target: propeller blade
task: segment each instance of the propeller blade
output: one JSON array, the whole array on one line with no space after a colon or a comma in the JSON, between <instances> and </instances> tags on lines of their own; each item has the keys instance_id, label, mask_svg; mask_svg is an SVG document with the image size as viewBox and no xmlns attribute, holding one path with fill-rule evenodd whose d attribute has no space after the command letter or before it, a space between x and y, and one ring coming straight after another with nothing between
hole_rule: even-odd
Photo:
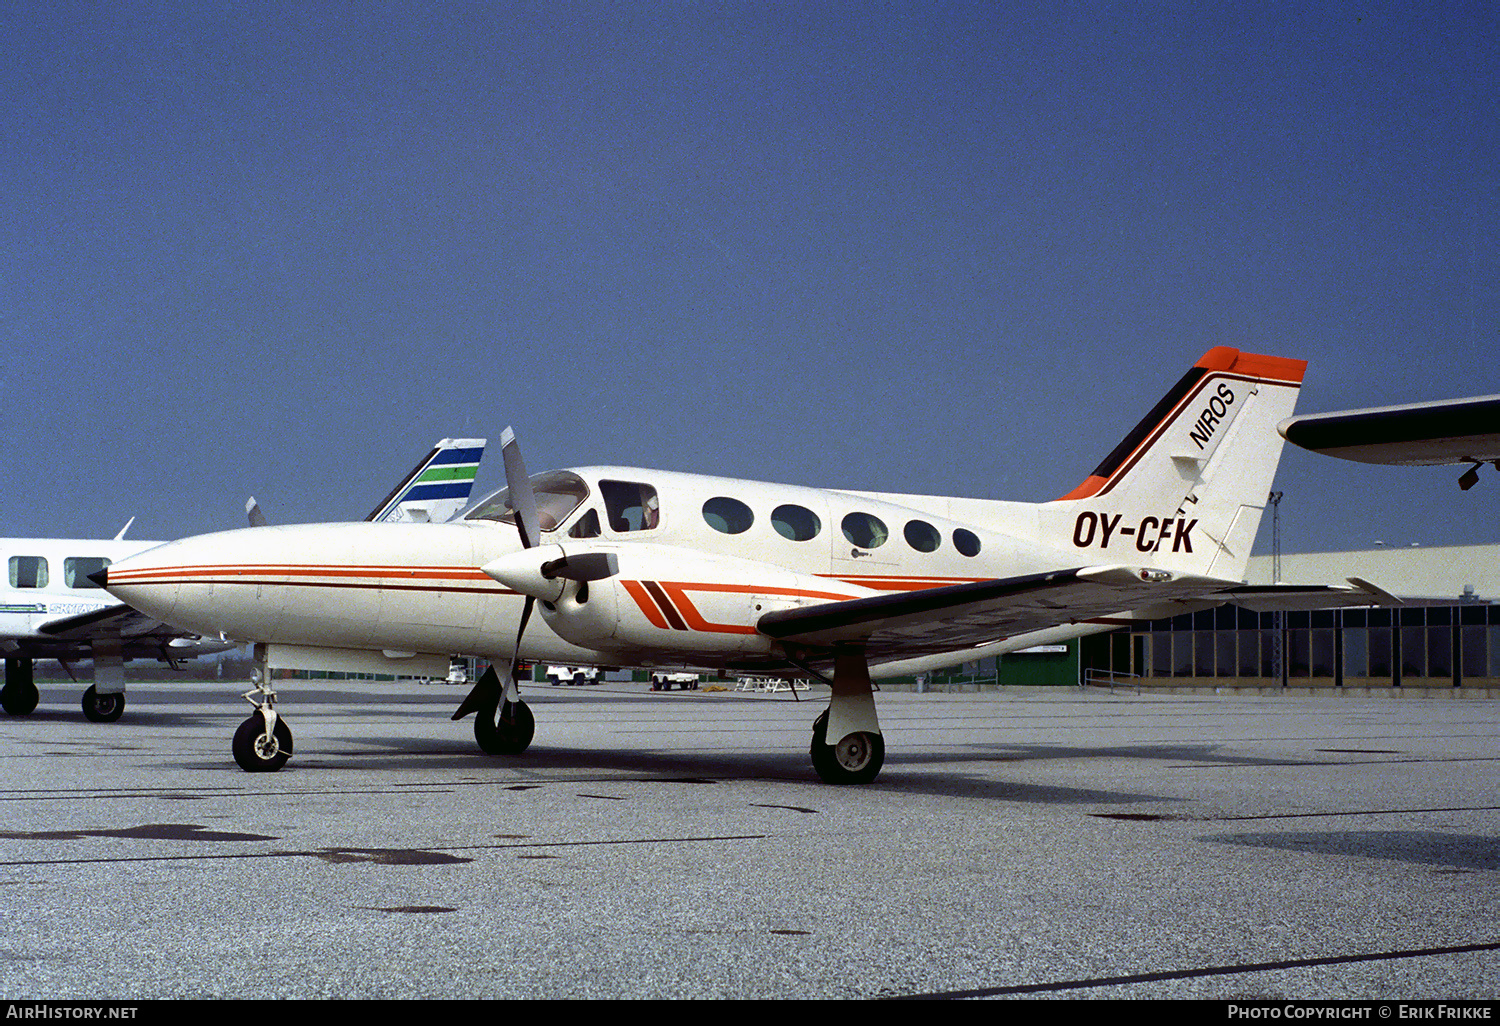
<instances>
[{"instance_id":1,"label":"propeller blade","mask_svg":"<svg viewBox=\"0 0 1500 1026\"><path fill-rule=\"evenodd\" d=\"M491 664L484 672L456 711L452 714L452 719L456 721L471 713L478 712L487 708L497 708L501 697L503 687Z\"/></svg>"},{"instance_id":2,"label":"propeller blade","mask_svg":"<svg viewBox=\"0 0 1500 1026\"><path fill-rule=\"evenodd\" d=\"M511 680L519 684L519 669L521 661L520 652L521 640L534 605L535 599L528 594L525 599L518 629L516 643L511 666Z\"/></svg>"},{"instance_id":3,"label":"propeller blade","mask_svg":"<svg viewBox=\"0 0 1500 1026\"><path fill-rule=\"evenodd\" d=\"M507 426L501 436L502 455L509 494L508 499L510 507L517 512L517 524L523 548L530 548L539 544L540 526L534 492L513 429Z\"/></svg>"},{"instance_id":4,"label":"propeller blade","mask_svg":"<svg viewBox=\"0 0 1500 1026\"><path fill-rule=\"evenodd\" d=\"M567 555L543 563L540 568L543 576L550 579L563 578L578 582L587 582L600 580L615 576L619 573L618 559L614 552L588 552L572 555Z\"/></svg>"},{"instance_id":5,"label":"propeller blade","mask_svg":"<svg viewBox=\"0 0 1500 1026\"><path fill-rule=\"evenodd\" d=\"M245 507L250 527L263 527L267 525L267 520L262 511L255 497L251 496L248 500Z\"/></svg>"}]
</instances>

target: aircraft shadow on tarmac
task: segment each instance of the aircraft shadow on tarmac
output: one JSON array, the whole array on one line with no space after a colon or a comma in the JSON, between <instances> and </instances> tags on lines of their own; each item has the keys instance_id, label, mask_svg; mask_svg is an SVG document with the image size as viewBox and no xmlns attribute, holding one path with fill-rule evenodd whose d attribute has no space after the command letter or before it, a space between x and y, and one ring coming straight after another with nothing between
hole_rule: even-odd
<instances>
[{"instance_id":1,"label":"aircraft shadow on tarmac","mask_svg":"<svg viewBox=\"0 0 1500 1026\"><path fill-rule=\"evenodd\" d=\"M604 773L626 780L672 781L709 784L768 780L824 788L804 756L783 751L760 753L675 752L534 746L521 757L484 757L461 741L450 748L430 738L365 736L344 738L342 742L355 746L337 752L319 751L293 757L281 774L337 769L382 772L480 771L491 766L512 776L494 783L521 786L571 782ZM926 754L907 751L890 759L880 780L867 789L942 797L963 797L1038 804L1113 805L1177 800L1169 796L1041 784L1003 779L963 771L960 767L979 761L987 763L1022 761L1035 756L1028 753L1001 757L963 753ZM952 772L932 771L929 766L953 764ZM919 772L903 772L903 767L921 768ZM1044 748L1040 757L1053 757Z\"/></svg>"},{"instance_id":2,"label":"aircraft shadow on tarmac","mask_svg":"<svg viewBox=\"0 0 1500 1026\"><path fill-rule=\"evenodd\" d=\"M1198 839L1207 842L1317 854L1331 854L1435 866L1464 871L1500 871L1500 848L1493 837L1447 833L1436 831L1329 831L1325 832L1282 832L1258 834L1228 834L1204 836Z\"/></svg>"}]
</instances>

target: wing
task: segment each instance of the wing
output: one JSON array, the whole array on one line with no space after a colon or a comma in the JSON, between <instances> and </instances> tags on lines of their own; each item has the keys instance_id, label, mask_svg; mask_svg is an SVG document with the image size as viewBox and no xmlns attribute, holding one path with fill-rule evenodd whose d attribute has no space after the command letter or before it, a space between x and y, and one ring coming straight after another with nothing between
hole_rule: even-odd
<instances>
[{"instance_id":1,"label":"wing","mask_svg":"<svg viewBox=\"0 0 1500 1026\"><path fill-rule=\"evenodd\" d=\"M843 643L863 643L871 663L967 650L1047 628L1087 622L1110 623L1110 618L1131 614L1133 619L1156 619L1230 602L1256 611L1303 610L1377 606L1451 604L1451 600L1402 599L1366 581L1350 577L1348 585L1253 585L1136 567L1096 566L986 581L914 592L890 594L771 612L759 619L758 631L788 644L824 650Z\"/></svg>"},{"instance_id":2,"label":"wing","mask_svg":"<svg viewBox=\"0 0 1500 1026\"><path fill-rule=\"evenodd\" d=\"M119 603L87 613L47 621L37 628L40 633L59 641L86 642L98 639L118 639L126 641L142 641L151 640L165 642L176 639L197 637L153 618L123 603Z\"/></svg>"},{"instance_id":3,"label":"wing","mask_svg":"<svg viewBox=\"0 0 1500 1026\"><path fill-rule=\"evenodd\" d=\"M1432 465L1487 462L1500 459L1500 395L1295 417L1283 422L1278 429L1283 437L1294 444L1316 452L1360 462L1408 465Z\"/></svg>"},{"instance_id":4,"label":"wing","mask_svg":"<svg viewBox=\"0 0 1500 1026\"><path fill-rule=\"evenodd\" d=\"M822 649L849 642L864 643L870 661L957 651L1056 626L1088 621L1142 607L1199 600L1239 586L1238 582L1125 566L1096 566L992 580L906 593L882 595L768 613L759 620L758 629L766 635L796 645Z\"/></svg>"}]
</instances>

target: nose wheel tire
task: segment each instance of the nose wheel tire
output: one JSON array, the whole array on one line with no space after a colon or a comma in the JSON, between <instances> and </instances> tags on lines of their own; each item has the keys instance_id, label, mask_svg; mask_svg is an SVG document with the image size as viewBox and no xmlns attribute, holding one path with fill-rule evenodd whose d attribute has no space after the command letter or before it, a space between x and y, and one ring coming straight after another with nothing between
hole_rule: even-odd
<instances>
[{"instance_id":1,"label":"nose wheel tire","mask_svg":"<svg viewBox=\"0 0 1500 1026\"><path fill-rule=\"evenodd\" d=\"M529 747L534 735L534 718L527 704L521 701L513 702L501 702L498 707L478 710L476 714L475 735L478 745L487 755L519 755Z\"/></svg>"},{"instance_id":2,"label":"nose wheel tire","mask_svg":"<svg viewBox=\"0 0 1500 1026\"><path fill-rule=\"evenodd\" d=\"M824 782L837 785L870 783L876 778L883 764L884 744L881 734L865 732L854 732L841 739L837 744L826 744L826 736L828 715L826 710L814 723L810 754L815 771Z\"/></svg>"},{"instance_id":3,"label":"nose wheel tire","mask_svg":"<svg viewBox=\"0 0 1500 1026\"><path fill-rule=\"evenodd\" d=\"M120 719L125 708L125 695L121 693L100 693L91 685L83 695L81 705L85 717L92 722L114 722Z\"/></svg>"},{"instance_id":4,"label":"nose wheel tire","mask_svg":"<svg viewBox=\"0 0 1500 1026\"><path fill-rule=\"evenodd\" d=\"M280 769L292 754L293 741L291 733L284 720L278 718L270 738L265 737L265 720L262 713L256 712L244 721L235 733L232 746L235 760L240 767L247 772L272 772Z\"/></svg>"}]
</instances>

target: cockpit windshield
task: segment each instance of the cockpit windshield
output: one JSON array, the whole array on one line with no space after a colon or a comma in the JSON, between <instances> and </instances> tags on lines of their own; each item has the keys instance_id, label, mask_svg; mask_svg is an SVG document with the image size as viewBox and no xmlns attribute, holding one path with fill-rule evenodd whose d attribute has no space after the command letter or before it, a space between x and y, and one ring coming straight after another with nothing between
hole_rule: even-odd
<instances>
[{"instance_id":1,"label":"cockpit windshield","mask_svg":"<svg viewBox=\"0 0 1500 1026\"><path fill-rule=\"evenodd\" d=\"M589 495L589 488L582 478L570 471L550 471L530 476L530 480L534 491L541 531L553 531L570 516ZM509 503L509 491L508 487L491 494L465 515L465 520L489 520L512 524L516 523L516 515Z\"/></svg>"}]
</instances>

